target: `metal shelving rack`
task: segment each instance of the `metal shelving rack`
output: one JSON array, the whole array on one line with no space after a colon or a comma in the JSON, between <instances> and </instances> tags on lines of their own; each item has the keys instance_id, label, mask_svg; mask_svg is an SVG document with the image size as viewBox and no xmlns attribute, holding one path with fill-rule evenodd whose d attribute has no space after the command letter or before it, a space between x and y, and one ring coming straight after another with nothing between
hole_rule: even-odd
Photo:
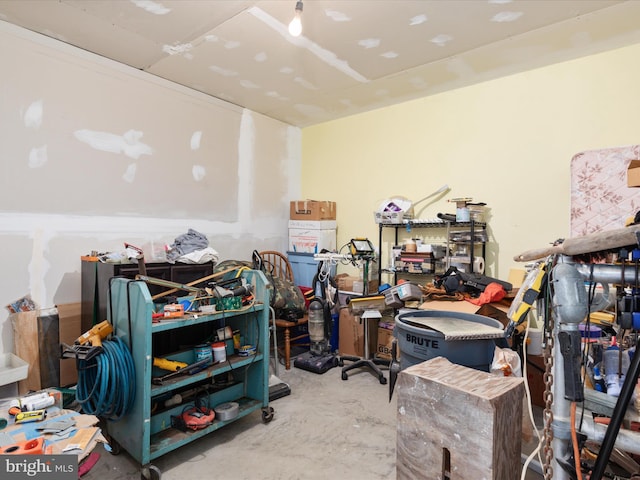
<instances>
[{"instance_id":1,"label":"metal shelving rack","mask_svg":"<svg viewBox=\"0 0 640 480\"><path fill-rule=\"evenodd\" d=\"M478 230L486 231L486 223L472 220L468 222L431 221L411 220L405 220L401 223L379 223L378 249L380 266L383 265L383 232L385 228L389 229L394 229L394 245L398 245L399 235L399 230L404 228L408 231L414 229L446 229L445 238L446 250L445 255L446 269L450 266L451 257L449 252L451 243L450 237L453 229L469 229L471 239L467 242L454 242L457 243L467 243L469 246L469 264L472 272L475 256L475 248L480 244L482 248L482 257L486 258L486 241L476 242L475 235ZM380 267L378 274L378 281L381 286L382 282L382 274L389 274L393 275L394 284L397 283L397 278L398 274L410 276L417 276L431 275L426 273L416 273L400 272Z\"/></svg>"},{"instance_id":2,"label":"metal shelving rack","mask_svg":"<svg viewBox=\"0 0 640 480\"><path fill-rule=\"evenodd\" d=\"M114 277L110 290L111 307L109 315L115 334L130 346L135 368L136 398L128 413L120 421L107 423L108 439L117 453L123 447L142 467L142 477L156 480L160 479L160 471L150 461L206 435L261 408L264 423L272 420L273 410L269 405L269 294L266 277L261 271L249 270L242 274L253 287L254 304L240 309L208 314L193 314L152 324L154 304L145 282ZM213 330L226 324L240 330L246 345L256 345L256 354L246 357L227 354L227 362L215 364L195 374L178 376L164 381L159 385L152 383L152 377L168 373L153 366L153 337L164 332L177 336L182 329L209 327ZM193 401L167 408L151 409L159 400L188 388L208 384L215 387L213 379L223 374L234 380L228 384L206 390L209 408L228 402L239 403L238 416L228 420L216 420L204 429L182 431L172 426L172 418L181 415L187 405L193 405ZM162 357L191 364L195 361L194 348L185 348Z\"/></svg>"}]
</instances>

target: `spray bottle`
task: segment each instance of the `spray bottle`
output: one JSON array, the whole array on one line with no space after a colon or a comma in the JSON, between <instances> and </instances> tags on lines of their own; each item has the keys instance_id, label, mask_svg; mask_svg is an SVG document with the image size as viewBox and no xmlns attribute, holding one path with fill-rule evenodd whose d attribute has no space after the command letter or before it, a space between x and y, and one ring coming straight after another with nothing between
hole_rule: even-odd
<instances>
[{"instance_id":1,"label":"spray bottle","mask_svg":"<svg viewBox=\"0 0 640 480\"><path fill-rule=\"evenodd\" d=\"M593 379L594 389L604 393L606 390L606 385L603 377L600 371L600 364L598 364L593 367Z\"/></svg>"}]
</instances>

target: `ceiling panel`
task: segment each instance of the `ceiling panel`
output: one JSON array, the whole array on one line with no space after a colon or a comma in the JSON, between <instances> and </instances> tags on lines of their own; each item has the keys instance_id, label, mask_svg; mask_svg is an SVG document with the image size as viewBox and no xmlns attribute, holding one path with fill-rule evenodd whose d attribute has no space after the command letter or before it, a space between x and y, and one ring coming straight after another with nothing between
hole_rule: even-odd
<instances>
[{"instance_id":1,"label":"ceiling panel","mask_svg":"<svg viewBox=\"0 0 640 480\"><path fill-rule=\"evenodd\" d=\"M302 127L549 64L640 42L640 1L595 0L304 0L303 35L295 38L287 33L287 24L293 16L296 0L59 0L0 0L0 20L12 23L263 114Z\"/></svg>"}]
</instances>

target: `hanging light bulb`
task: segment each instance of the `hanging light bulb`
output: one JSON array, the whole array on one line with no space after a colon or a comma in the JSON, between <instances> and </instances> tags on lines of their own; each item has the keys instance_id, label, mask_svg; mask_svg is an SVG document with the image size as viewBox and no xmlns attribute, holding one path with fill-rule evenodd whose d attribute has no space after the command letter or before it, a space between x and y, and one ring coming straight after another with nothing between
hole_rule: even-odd
<instances>
[{"instance_id":1,"label":"hanging light bulb","mask_svg":"<svg viewBox=\"0 0 640 480\"><path fill-rule=\"evenodd\" d=\"M303 3L301 0L297 0L295 8L295 15L290 23L288 28L289 32L292 36L297 37L301 34L302 30L301 16L303 9Z\"/></svg>"}]
</instances>

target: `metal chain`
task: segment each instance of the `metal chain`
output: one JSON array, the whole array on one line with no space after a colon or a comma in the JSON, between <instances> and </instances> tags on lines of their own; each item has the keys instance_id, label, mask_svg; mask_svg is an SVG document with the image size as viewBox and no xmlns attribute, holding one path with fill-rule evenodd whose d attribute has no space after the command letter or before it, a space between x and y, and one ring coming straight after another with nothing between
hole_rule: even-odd
<instances>
[{"instance_id":1,"label":"metal chain","mask_svg":"<svg viewBox=\"0 0 640 480\"><path fill-rule=\"evenodd\" d=\"M544 480L553 480L553 466L554 454L552 445L553 437L553 414L552 410L553 398L553 366L554 360L553 356L554 346L554 340L553 336L554 330L554 320L553 315L546 306L550 304L545 300L545 313L547 320L547 324L545 330L545 340L546 342L543 356L545 368L543 379L545 386L544 396L545 406L543 414L544 424L543 433L544 445L543 447L544 461L542 468Z\"/></svg>"}]
</instances>

